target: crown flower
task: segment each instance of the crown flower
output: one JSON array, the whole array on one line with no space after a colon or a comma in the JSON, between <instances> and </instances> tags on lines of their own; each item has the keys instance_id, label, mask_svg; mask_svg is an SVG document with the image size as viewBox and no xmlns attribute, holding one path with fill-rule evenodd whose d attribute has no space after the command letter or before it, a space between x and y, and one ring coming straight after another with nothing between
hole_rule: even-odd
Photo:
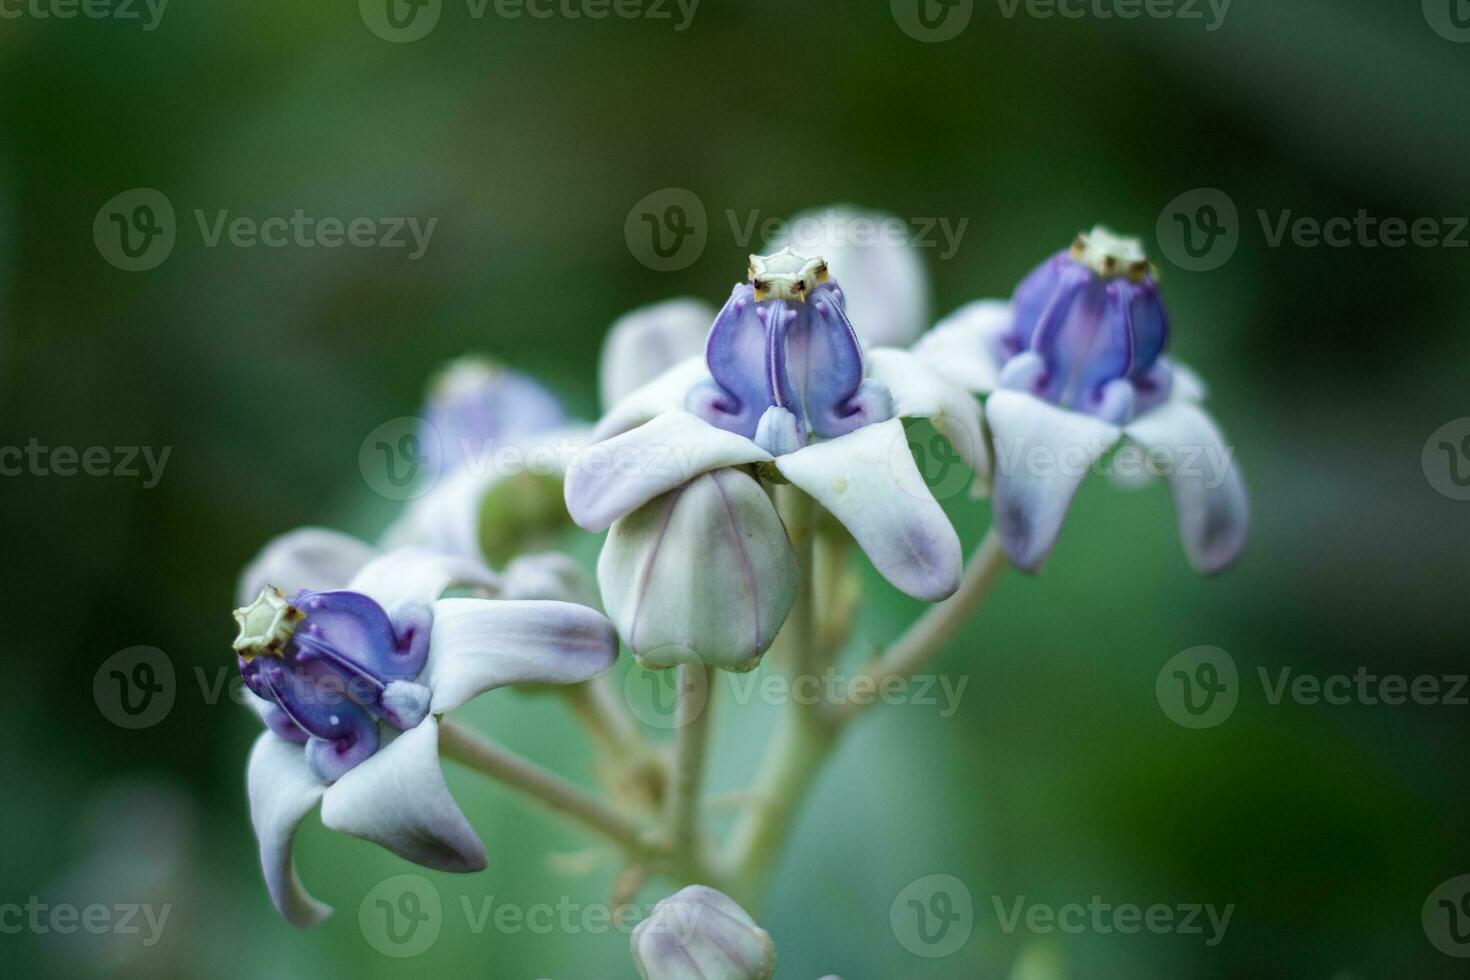
<instances>
[{"instance_id":1,"label":"crown flower","mask_svg":"<svg viewBox=\"0 0 1470 980\"><path fill-rule=\"evenodd\" d=\"M1140 241L1097 228L1039 266L1018 286L1010 303L983 300L960 309L924 336L914 348L915 355L956 382L987 397L984 411L995 449L994 522L1012 562L1026 571L1037 571L1055 546L1065 514L1084 477L1105 454L1127 440L1160 467L1171 488L1185 550L1195 570L1207 575L1229 566L1242 549L1248 525L1248 503L1241 477L1223 436L1202 406L1204 387L1190 371L1164 355L1170 336L1170 321Z\"/></svg>"}]
</instances>

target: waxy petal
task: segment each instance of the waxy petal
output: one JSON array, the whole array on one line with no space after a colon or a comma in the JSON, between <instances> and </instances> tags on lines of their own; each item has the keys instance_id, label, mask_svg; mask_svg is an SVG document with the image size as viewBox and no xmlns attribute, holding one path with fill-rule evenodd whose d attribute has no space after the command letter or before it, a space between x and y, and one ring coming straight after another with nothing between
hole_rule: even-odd
<instances>
[{"instance_id":1,"label":"waxy petal","mask_svg":"<svg viewBox=\"0 0 1470 980\"><path fill-rule=\"evenodd\" d=\"M597 567L603 598L621 636L645 666L660 668L692 662L735 670L751 668L770 646L795 600L799 583L798 562L781 521L765 491L751 477L734 469L711 472L657 499L613 524Z\"/></svg>"},{"instance_id":2,"label":"waxy petal","mask_svg":"<svg viewBox=\"0 0 1470 980\"><path fill-rule=\"evenodd\" d=\"M1082 481L1096 461L1122 438L1122 430L1101 420L1055 406L1027 393L1003 389L990 396L986 406L986 418L994 438L996 469L993 497L993 521L1009 557L1017 567L1029 572L1037 571L1053 549L1066 513Z\"/></svg>"},{"instance_id":3,"label":"waxy petal","mask_svg":"<svg viewBox=\"0 0 1470 980\"><path fill-rule=\"evenodd\" d=\"M700 299L676 298L636 309L619 318L610 329L600 354L599 389L604 410L612 409L635 391L676 365L703 352L716 311Z\"/></svg>"},{"instance_id":4,"label":"waxy petal","mask_svg":"<svg viewBox=\"0 0 1470 980\"><path fill-rule=\"evenodd\" d=\"M618 645L611 623L601 614L585 606L566 602L533 600L511 601L449 598L434 602L434 624L427 665L420 681L433 689L432 713L450 712L482 693L505 685L521 683L563 684L584 681L606 670L616 659Z\"/></svg>"},{"instance_id":5,"label":"waxy petal","mask_svg":"<svg viewBox=\"0 0 1470 980\"><path fill-rule=\"evenodd\" d=\"M324 590L343 588L359 570L376 556L377 552L372 546L352 536L320 527L302 527L274 538L265 545L242 573L237 588L237 603L242 606L252 603L266 586L272 586L289 597L301 589Z\"/></svg>"},{"instance_id":6,"label":"waxy petal","mask_svg":"<svg viewBox=\"0 0 1470 980\"><path fill-rule=\"evenodd\" d=\"M717 387L706 389L707 396L689 406L690 411L720 428L749 437L753 436L760 416L771 402L772 389L768 380L768 327L764 318L780 312L780 304L762 306L755 301L753 288L748 284L738 284L715 320L709 334L706 350L707 368Z\"/></svg>"},{"instance_id":7,"label":"waxy petal","mask_svg":"<svg viewBox=\"0 0 1470 980\"><path fill-rule=\"evenodd\" d=\"M1166 476L1176 508L1182 542L1193 568L1201 574L1212 574L1225 569L1236 559L1244 544L1249 524L1249 503L1240 473L1233 460L1233 451L1213 421L1199 405L1185 397L1177 397L1137 419L1126 428L1127 435L1148 450L1161 450L1173 462Z\"/></svg>"},{"instance_id":8,"label":"waxy petal","mask_svg":"<svg viewBox=\"0 0 1470 980\"><path fill-rule=\"evenodd\" d=\"M786 326L772 332L772 344L784 344L784 366L780 357L774 367L780 404L792 410L816 436L831 438L883 419L887 406L879 399L857 398L864 379L862 350L858 338L842 307L840 291L831 280L813 289L806 304L771 303L772 317L779 310L791 315Z\"/></svg>"},{"instance_id":9,"label":"waxy petal","mask_svg":"<svg viewBox=\"0 0 1470 980\"><path fill-rule=\"evenodd\" d=\"M477 588L492 592L499 588L499 578L480 562L473 559L422 548L408 547L389 552L376 559L360 571L348 586L350 590L369 596L385 609L391 609L401 602L413 601L430 604L449 587Z\"/></svg>"},{"instance_id":10,"label":"waxy petal","mask_svg":"<svg viewBox=\"0 0 1470 980\"><path fill-rule=\"evenodd\" d=\"M883 384L892 395L894 415L900 418L927 418L945 436L978 477L988 478L990 469L989 451L984 438L980 405L972 394L910 352L888 348L878 348L867 353L868 377Z\"/></svg>"},{"instance_id":11,"label":"waxy petal","mask_svg":"<svg viewBox=\"0 0 1470 980\"><path fill-rule=\"evenodd\" d=\"M696 388L713 383L704 356L699 356L685 360L636 390L610 409L593 429L589 442L598 443L633 429L666 412L685 411L688 398Z\"/></svg>"},{"instance_id":12,"label":"waxy petal","mask_svg":"<svg viewBox=\"0 0 1470 980\"><path fill-rule=\"evenodd\" d=\"M308 894L302 886L292 860L292 845L299 824L322 798L325 788L308 768L300 745L286 742L267 730L258 737L251 751L247 768L247 792L252 822L258 842L261 866L270 897L277 910L287 922L301 928L311 928L331 914L331 908Z\"/></svg>"},{"instance_id":13,"label":"waxy petal","mask_svg":"<svg viewBox=\"0 0 1470 980\"><path fill-rule=\"evenodd\" d=\"M638 428L591 447L578 456L568 472L565 488L567 508L574 521L587 531L599 531L658 496L684 484L700 474L714 469L770 460L771 456L746 437L718 428L688 413L672 412L661 415Z\"/></svg>"},{"instance_id":14,"label":"waxy petal","mask_svg":"<svg viewBox=\"0 0 1470 980\"><path fill-rule=\"evenodd\" d=\"M329 828L374 842L414 863L437 870L452 872L481 871L487 864L485 848L450 794L438 760L438 723L431 716L380 749L377 753L341 777L325 794L322 801L322 821Z\"/></svg>"},{"instance_id":15,"label":"waxy petal","mask_svg":"<svg viewBox=\"0 0 1470 980\"><path fill-rule=\"evenodd\" d=\"M630 943L635 964L644 980L768 980L774 973L776 952L770 937L737 902L720 892L705 885L691 885L657 903L650 916L634 929Z\"/></svg>"},{"instance_id":16,"label":"waxy petal","mask_svg":"<svg viewBox=\"0 0 1470 980\"><path fill-rule=\"evenodd\" d=\"M912 353L936 371L973 392L985 394L997 388L999 371L1004 362L1019 352L1019 344L1012 339L1012 310L1009 303L996 300L981 300L969 304L952 313L920 338L912 349Z\"/></svg>"},{"instance_id":17,"label":"waxy petal","mask_svg":"<svg viewBox=\"0 0 1470 980\"><path fill-rule=\"evenodd\" d=\"M958 536L917 469L901 422L894 418L776 459L780 473L823 505L849 530L881 574L904 593L926 601L940 601L957 589L962 571L961 545Z\"/></svg>"}]
</instances>

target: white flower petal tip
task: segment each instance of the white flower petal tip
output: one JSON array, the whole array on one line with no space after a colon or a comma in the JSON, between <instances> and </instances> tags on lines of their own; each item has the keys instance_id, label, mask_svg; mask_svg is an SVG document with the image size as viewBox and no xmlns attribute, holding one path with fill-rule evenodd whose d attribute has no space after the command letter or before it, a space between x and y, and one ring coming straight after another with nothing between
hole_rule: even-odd
<instances>
[{"instance_id":1,"label":"white flower petal tip","mask_svg":"<svg viewBox=\"0 0 1470 980\"><path fill-rule=\"evenodd\" d=\"M878 347L866 354L866 363L869 376L887 388L892 397L892 414L900 418L921 418L930 420L980 480L978 487L983 491L991 473L990 453L984 437L981 406L973 394L908 351Z\"/></svg>"},{"instance_id":2,"label":"white flower petal tip","mask_svg":"<svg viewBox=\"0 0 1470 980\"><path fill-rule=\"evenodd\" d=\"M1193 569L1207 576L1223 571L1236 560L1244 546L1249 526L1249 502L1233 451L1207 413L1189 397L1181 394L1129 424L1126 434L1142 446L1148 455L1159 454L1170 463L1164 471L1175 506L1182 543Z\"/></svg>"},{"instance_id":3,"label":"white flower petal tip","mask_svg":"<svg viewBox=\"0 0 1470 980\"><path fill-rule=\"evenodd\" d=\"M963 571L960 539L917 469L901 422L894 418L776 459L775 464L784 477L814 498L843 524L866 552L876 569L894 586L914 598L934 602L949 597L957 588Z\"/></svg>"},{"instance_id":4,"label":"white flower petal tip","mask_svg":"<svg viewBox=\"0 0 1470 980\"><path fill-rule=\"evenodd\" d=\"M608 409L591 433L590 443L598 443L635 428L665 413L684 410L688 393L701 384L710 381L710 374L703 355L688 358L629 394Z\"/></svg>"},{"instance_id":5,"label":"white flower petal tip","mask_svg":"<svg viewBox=\"0 0 1470 980\"><path fill-rule=\"evenodd\" d=\"M595 580L582 566L568 555L556 551L517 557L504 568L501 598L509 600L552 600L575 603L595 609L602 608Z\"/></svg>"},{"instance_id":6,"label":"white flower petal tip","mask_svg":"<svg viewBox=\"0 0 1470 980\"><path fill-rule=\"evenodd\" d=\"M426 667L421 680L433 690L432 713L441 714L459 707L481 693L512 684L568 684L587 680L607 670L616 660L618 645L613 626L606 617L589 607L568 602L533 600L482 600L449 598L434 603L434 625Z\"/></svg>"},{"instance_id":7,"label":"white flower petal tip","mask_svg":"<svg viewBox=\"0 0 1470 980\"><path fill-rule=\"evenodd\" d=\"M611 409L634 392L669 369L703 352L706 338L717 311L700 299L676 298L636 309L619 318L610 329L600 355L599 388L603 409Z\"/></svg>"},{"instance_id":8,"label":"white flower petal tip","mask_svg":"<svg viewBox=\"0 0 1470 980\"><path fill-rule=\"evenodd\" d=\"M499 589L500 579L482 563L474 559L418 547L408 547L394 550L380 556L359 571L346 588L369 596L386 609L391 609L401 603L431 603L443 592L450 587L477 588L491 593Z\"/></svg>"},{"instance_id":9,"label":"white flower petal tip","mask_svg":"<svg viewBox=\"0 0 1470 980\"><path fill-rule=\"evenodd\" d=\"M322 797L322 820L329 828L374 842L406 859L429 868L451 872L471 872L485 869L488 859L483 845L451 796L438 761L438 723L428 717L342 776Z\"/></svg>"},{"instance_id":10,"label":"white flower petal tip","mask_svg":"<svg viewBox=\"0 0 1470 980\"><path fill-rule=\"evenodd\" d=\"M776 951L771 938L739 904L724 894L705 885L691 885L657 903L650 915L633 930L630 943L635 963L643 980L770 980L775 971Z\"/></svg>"},{"instance_id":11,"label":"white flower petal tip","mask_svg":"<svg viewBox=\"0 0 1470 980\"><path fill-rule=\"evenodd\" d=\"M684 663L701 664L738 672L753 668L771 644L795 601L799 580L798 560L769 497L754 480L740 471L727 469L707 474L649 503L613 525L599 561L598 576L606 606L622 638L645 668L660 669Z\"/></svg>"},{"instance_id":12,"label":"white flower petal tip","mask_svg":"<svg viewBox=\"0 0 1470 980\"><path fill-rule=\"evenodd\" d=\"M798 431L795 415L787 409L779 406L771 406L761 416L754 439L757 445L774 457L795 451L801 447L802 441Z\"/></svg>"},{"instance_id":13,"label":"white flower petal tip","mask_svg":"<svg viewBox=\"0 0 1470 980\"><path fill-rule=\"evenodd\" d=\"M710 470L770 460L771 456L746 437L715 427L687 412L667 412L630 431L585 449L570 466L565 487L567 509L575 522L587 531L599 531L657 497Z\"/></svg>"},{"instance_id":14,"label":"white flower petal tip","mask_svg":"<svg viewBox=\"0 0 1470 980\"><path fill-rule=\"evenodd\" d=\"M988 393L996 387L1000 363L999 342L1011 327L1012 311L1009 302L998 300L980 300L966 305L946 317L918 339L911 350L914 355L938 372L971 392Z\"/></svg>"},{"instance_id":15,"label":"white flower petal tip","mask_svg":"<svg viewBox=\"0 0 1470 980\"><path fill-rule=\"evenodd\" d=\"M331 914L331 908L308 894L302 885L292 860L292 848L298 825L323 797L325 788L308 769L300 745L287 742L266 730L256 739L247 764L247 792L252 822L258 842L263 874L272 903L287 922L300 928L312 928Z\"/></svg>"},{"instance_id":16,"label":"white flower petal tip","mask_svg":"<svg viewBox=\"0 0 1470 980\"><path fill-rule=\"evenodd\" d=\"M992 395L986 404L986 417L993 435L996 459L993 499L993 521L1009 558L1016 567L1030 573L1038 572L1056 544L1063 520L1081 483L1098 459L1121 440L1122 430L1090 416L1062 409L1020 391L1002 390Z\"/></svg>"},{"instance_id":17,"label":"white flower petal tip","mask_svg":"<svg viewBox=\"0 0 1470 980\"><path fill-rule=\"evenodd\" d=\"M283 534L269 541L242 572L237 588L237 605L246 605L266 587L271 585L289 597L301 589L330 590L344 588L355 574L378 554L371 545L349 535L320 527L304 527Z\"/></svg>"}]
</instances>

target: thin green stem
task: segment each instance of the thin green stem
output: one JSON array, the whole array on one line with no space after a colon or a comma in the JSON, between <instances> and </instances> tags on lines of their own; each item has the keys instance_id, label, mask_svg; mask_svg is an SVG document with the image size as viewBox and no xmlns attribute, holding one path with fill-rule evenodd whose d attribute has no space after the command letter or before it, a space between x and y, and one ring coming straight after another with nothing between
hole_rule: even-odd
<instances>
[{"instance_id":1,"label":"thin green stem","mask_svg":"<svg viewBox=\"0 0 1470 980\"><path fill-rule=\"evenodd\" d=\"M679 698L677 708L674 764L667 810L670 849L675 856L693 854L699 845L698 834L701 797L714 689L714 669L695 664L686 664L679 667Z\"/></svg>"},{"instance_id":2,"label":"thin green stem","mask_svg":"<svg viewBox=\"0 0 1470 980\"><path fill-rule=\"evenodd\" d=\"M441 755L511 787L556 812L618 844L635 856L648 856L657 850L643 827L631 818L600 799L554 773L546 770L459 724L446 720L440 723L439 742Z\"/></svg>"}]
</instances>

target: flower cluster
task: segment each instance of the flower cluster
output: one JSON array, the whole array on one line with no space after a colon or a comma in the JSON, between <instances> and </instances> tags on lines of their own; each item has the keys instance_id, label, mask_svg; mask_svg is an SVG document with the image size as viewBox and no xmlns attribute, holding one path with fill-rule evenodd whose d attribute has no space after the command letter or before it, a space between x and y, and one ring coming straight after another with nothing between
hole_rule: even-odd
<instances>
[{"instance_id":1,"label":"flower cluster","mask_svg":"<svg viewBox=\"0 0 1470 980\"><path fill-rule=\"evenodd\" d=\"M752 670L789 627L794 658L831 664L846 641L859 581L848 566L855 550L897 591L954 611L915 628L862 678L899 675L936 650L1006 563L1035 573L1053 551L1080 480L1108 453L1140 452L1174 462L1195 451L1218 467L1164 466L1189 561L1203 574L1223 570L1241 551L1248 519L1245 492L1230 449L1203 407L1203 383L1166 353L1172 324L1141 244L1098 227L1040 265L1004 300L968 304L926 332L929 287L914 253L891 243L836 241L816 252L794 242L755 256L719 311L697 299L672 299L627 313L608 331L599 378L603 417L578 424L536 380L478 356L455 361L430 384L420 437L438 481L372 542L323 528L299 528L270 541L240 575L234 653L263 728L247 763L248 794L267 890L283 918L310 927L330 911L304 891L290 855L298 824L319 805L323 822L431 869L466 872L485 868L485 849L444 782L440 753L510 785L615 842L630 862L629 882L662 876L693 884L662 902L632 936L633 957L645 979L769 977L775 965L772 939L715 881L756 899L795 799L752 807L722 857L711 856L697 824L703 739L684 740L672 758L644 741L604 685L622 642L643 670ZM447 715L484 693L511 685L560 688L605 755L607 801L469 732ZM911 420L927 420L972 471L970 508L989 495L993 529L966 569L960 536L927 483L908 441ZM577 529L605 534L594 582L562 548ZM511 472L484 462L506 448L551 461L546 467ZM797 755L819 759L843 719L830 713L795 731L829 733ZM771 769L783 794L795 786L778 761Z\"/></svg>"}]
</instances>

